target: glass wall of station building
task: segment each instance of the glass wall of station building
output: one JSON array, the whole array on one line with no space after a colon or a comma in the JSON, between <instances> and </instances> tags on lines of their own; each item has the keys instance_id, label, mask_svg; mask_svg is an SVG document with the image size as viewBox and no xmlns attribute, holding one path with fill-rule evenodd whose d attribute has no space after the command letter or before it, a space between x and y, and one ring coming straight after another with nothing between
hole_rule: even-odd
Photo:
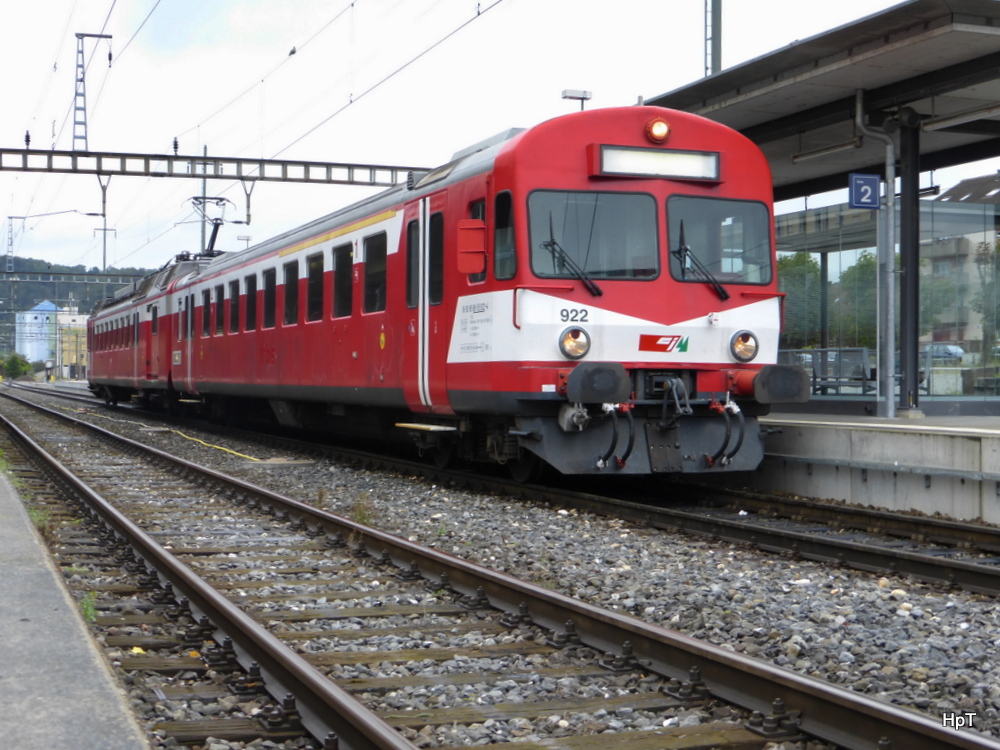
<instances>
[{"instance_id":1,"label":"glass wall of station building","mask_svg":"<svg viewBox=\"0 0 1000 750\"><path fill-rule=\"evenodd\" d=\"M809 209L776 217L779 284L785 296L780 361L802 364L813 376L813 398L875 397L878 341L876 230L877 212L838 206ZM988 201L1000 192L1000 181L983 203L955 200L955 188L937 200L921 200L920 253L920 403L928 399L984 399L1000 402L1000 213L1000 205ZM899 298L897 277L897 321Z\"/></svg>"}]
</instances>

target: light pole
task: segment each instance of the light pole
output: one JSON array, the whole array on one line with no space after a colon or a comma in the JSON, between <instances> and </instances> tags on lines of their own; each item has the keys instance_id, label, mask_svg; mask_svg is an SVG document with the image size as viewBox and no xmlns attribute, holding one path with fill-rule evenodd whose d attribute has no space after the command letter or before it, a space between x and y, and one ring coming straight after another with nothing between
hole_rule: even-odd
<instances>
[{"instance_id":1,"label":"light pole","mask_svg":"<svg viewBox=\"0 0 1000 750\"><path fill-rule=\"evenodd\" d=\"M574 90L571 89L562 91L562 99L575 100L580 101L580 108L582 112L584 109L584 103L592 98L592 92L584 90Z\"/></svg>"}]
</instances>

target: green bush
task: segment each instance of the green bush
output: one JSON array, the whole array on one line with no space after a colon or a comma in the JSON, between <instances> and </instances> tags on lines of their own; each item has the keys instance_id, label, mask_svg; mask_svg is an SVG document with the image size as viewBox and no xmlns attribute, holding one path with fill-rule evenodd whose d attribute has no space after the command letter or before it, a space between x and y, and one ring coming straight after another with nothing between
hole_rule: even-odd
<instances>
[{"instance_id":1,"label":"green bush","mask_svg":"<svg viewBox=\"0 0 1000 750\"><path fill-rule=\"evenodd\" d=\"M12 380L32 372L32 367L22 355L14 353L8 356L3 362L3 375L7 378Z\"/></svg>"}]
</instances>

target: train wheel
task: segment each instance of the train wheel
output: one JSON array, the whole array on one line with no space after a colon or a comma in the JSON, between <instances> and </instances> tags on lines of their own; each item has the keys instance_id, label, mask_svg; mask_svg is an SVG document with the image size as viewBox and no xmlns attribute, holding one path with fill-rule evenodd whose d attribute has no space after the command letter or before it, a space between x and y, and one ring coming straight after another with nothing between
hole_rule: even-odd
<instances>
[{"instance_id":1,"label":"train wheel","mask_svg":"<svg viewBox=\"0 0 1000 750\"><path fill-rule=\"evenodd\" d=\"M179 397L177 393L173 391L168 391L165 396L164 401L164 409L167 414L172 417L177 417L181 416L181 405L179 401Z\"/></svg>"},{"instance_id":2,"label":"train wheel","mask_svg":"<svg viewBox=\"0 0 1000 750\"><path fill-rule=\"evenodd\" d=\"M448 441L440 443L433 448L431 454L432 460L436 468L443 470L453 467L456 461L457 453L457 447L455 442Z\"/></svg>"},{"instance_id":3,"label":"train wheel","mask_svg":"<svg viewBox=\"0 0 1000 750\"><path fill-rule=\"evenodd\" d=\"M104 400L106 405L112 407L116 407L118 403L118 400L113 391L110 387L105 388L104 395Z\"/></svg>"},{"instance_id":4,"label":"train wheel","mask_svg":"<svg viewBox=\"0 0 1000 750\"><path fill-rule=\"evenodd\" d=\"M507 461L508 470L511 476L516 482L524 484L536 482L541 479L545 469L545 463L536 455L527 451L523 451L516 460Z\"/></svg>"}]
</instances>

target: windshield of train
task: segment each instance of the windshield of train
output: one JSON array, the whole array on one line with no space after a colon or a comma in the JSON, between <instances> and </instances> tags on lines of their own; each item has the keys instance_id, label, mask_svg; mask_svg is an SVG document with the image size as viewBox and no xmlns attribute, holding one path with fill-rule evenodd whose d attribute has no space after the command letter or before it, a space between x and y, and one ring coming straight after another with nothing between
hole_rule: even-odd
<instances>
[{"instance_id":1,"label":"windshield of train","mask_svg":"<svg viewBox=\"0 0 1000 750\"><path fill-rule=\"evenodd\" d=\"M759 202L684 196L671 196L667 202L669 259L671 274L675 279L697 283L746 284L769 284L772 279L772 266L770 249L770 222L766 206Z\"/></svg>"},{"instance_id":2,"label":"windshield of train","mask_svg":"<svg viewBox=\"0 0 1000 750\"><path fill-rule=\"evenodd\" d=\"M656 209L656 202L651 195L604 192L573 192L540 190L531 193L528 200L532 271L536 276L544 278L575 278L584 281L595 295L600 292L592 280L615 279L651 279L659 274Z\"/></svg>"}]
</instances>

